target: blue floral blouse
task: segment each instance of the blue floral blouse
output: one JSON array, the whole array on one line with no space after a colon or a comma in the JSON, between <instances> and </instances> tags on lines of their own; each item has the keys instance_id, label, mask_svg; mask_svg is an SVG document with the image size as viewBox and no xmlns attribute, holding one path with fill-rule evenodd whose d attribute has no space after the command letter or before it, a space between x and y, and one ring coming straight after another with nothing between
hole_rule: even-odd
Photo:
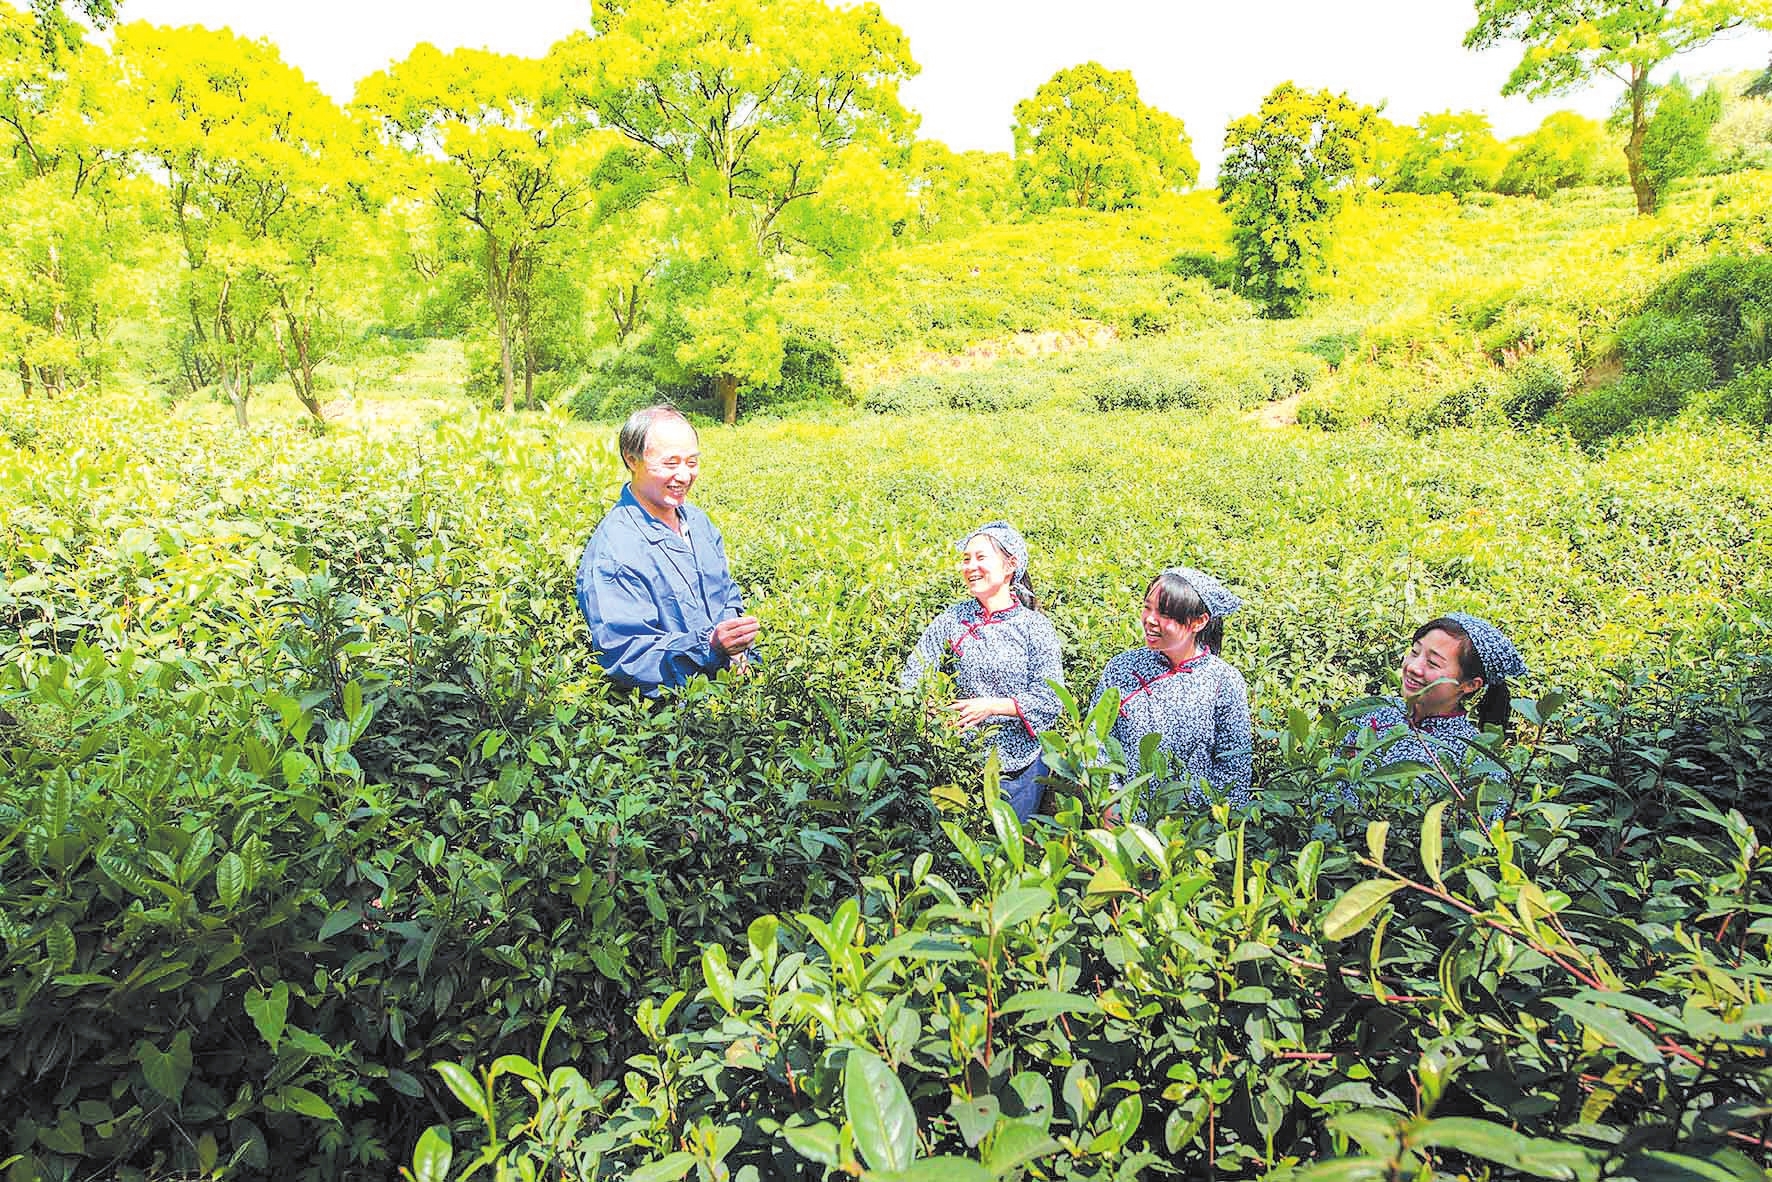
<instances>
[{"instance_id":1,"label":"blue floral blouse","mask_svg":"<svg viewBox=\"0 0 1772 1182\"><path fill-rule=\"evenodd\" d=\"M1063 684L1061 641L1048 618L1038 611L1016 604L1000 612L988 613L974 600L966 600L943 611L923 632L900 675L905 689L914 689L932 669L942 668L953 676L957 698L1002 697L1016 702L1017 716L991 721L978 728L998 751L1000 767L1006 776L1027 769L1041 752L1036 734L1053 726L1060 712L1060 702L1048 682Z\"/></svg>"},{"instance_id":2,"label":"blue floral blouse","mask_svg":"<svg viewBox=\"0 0 1772 1182\"><path fill-rule=\"evenodd\" d=\"M1109 687L1120 690L1121 711L1112 733L1125 751L1130 776L1141 774L1139 744L1151 732L1161 736L1159 749L1168 755L1172 769L1224 793L1234 808L1247 807L1251 796L1253 744L1252 725L1246 685L1241 673L1213 653L1205 653L1172 670L1167 657L1148 647L1123 652L1110 661L1099 681L1094 701L1099 702ZM1205 799L1197 788L1189 793L1189 800L1197 805Z\"/></svg>"},{"instance_id":3,"label":"blue floral blouse","mask_svg":"<svg viewBox=\"0 0 1772 1182\"><path fill-rule=\"evenodd\" d=\"M1462 773L1472 773L1504 784L1510 779L1507 770L1481 751L1470 746L1473 740L1482 739L1482 731L1464 714L1431 717L1412 725L1403 700L1393 698L1380 708L1360 717L1345 739L1352 746L1359 731L1365 729L1382 736L1403 727L1403 733L1389 740L1374 756L1380 768L1406 761L1420 763L1432 769L1436 761L1455 777ZM1442 778L1431 770L1421 776L1420 787L1444 791ZM1352 795L1349 788L1343 796Z\"/></svg>"}]
</instances>

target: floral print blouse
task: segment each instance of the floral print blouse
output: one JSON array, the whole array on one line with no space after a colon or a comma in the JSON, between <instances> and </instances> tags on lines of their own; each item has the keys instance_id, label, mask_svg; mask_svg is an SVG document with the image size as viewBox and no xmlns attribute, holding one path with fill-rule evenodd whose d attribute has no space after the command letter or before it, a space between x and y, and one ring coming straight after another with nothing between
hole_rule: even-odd
<instances>
[{"instance_id":1,"label":"floral print blouse","mask_svg":"<svg viewBox=\"0 0 1772 1182\"><path fill-rule=\"evenodd\" d=\"M1061 642L1049 619L1039 611L1017 604L996 613L987 612L976 600L966 600L943 611L923 632L900 675L905 689L913 689L932 670L940 668L953 676L957 698L996 697L1012 699L1016 706L1016 717L993 720L978 728L998 751L1000 767L1006 776L1025 770L1041 752L1036 734L1053 726L1060 712L1060 702L1048 682L1063 683Z\"/></svg>"},{"instance_id":2,"label":"floral print blouse","mask_svg":"<svg viewBox=\"0 0 1772 1182\"><path fill-rule=\"evenodd\" d=\"M1159 749L1168 755L1172 769L1225 794L1234 808L1245 808L1252 799L1252 724L1245 681L1239 671L1208 651L1172 669L1167 657L1148 647L1120 653L1109 662L1101 677L1094 700L1098 703L1109 687L1120 690L1121 710L1112 733L1125 751L1130 776L1141 774L1139 745L1145 734L1161 735ZM1192 804L1203 803L1204 797L1197 787L1188 794Z\"/></svg>"},{"instance_id":3,"label":"floral print blouse","mask_svg":"<svg viewBox=\"0 0 1772 1182\"><path fill-rule=\"evenodd\" d=\"M1361 717L1345 738L1350 747L1361 729L1383 736L1401 727L1405 732L1388 741L1375 755L1377 768L1407 761L1423 764L1431 769L1438 763L1456 778L1461 773L1474 773L1503 784L1509 780L1508 772L1483 752L1470 746L1473 740L1482 739L1482 731L1463 713L1431 717L1412 724L1403 700L1391 698L1380 708ZM1444 791L1444 781L1436 772L1428 771L1419 779L1419 787L1434 791ZM1343 797L1355 804L1351 787L1343 787Z\"/></svg>"}]
</instances>

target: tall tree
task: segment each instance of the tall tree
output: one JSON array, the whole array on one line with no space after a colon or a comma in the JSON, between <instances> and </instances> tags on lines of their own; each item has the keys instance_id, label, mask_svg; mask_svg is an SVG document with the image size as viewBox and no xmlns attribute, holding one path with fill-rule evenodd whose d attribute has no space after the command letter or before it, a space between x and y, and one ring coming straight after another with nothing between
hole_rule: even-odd
<instances>
[{"instance_id":1,"label":"tall tree","mask_svg":"<svg viewBox=\"0 0 1772 1182\"><path fill-rule=\"evenodd\" d=\"M284 62L272 44L200 27L162 27L136 23L119 28L115 50L127 77L108 116L148 173L162 182L185 271L181 344L193 383L217 382L232 405L239 425L245 427L260 368L276 365L284 370L302 407L317 421L324 417L314 372L327 341L343 335L331 321L364 287L363 169L354 134L342 111L297 69Z\"/></svg>"},{"instance_id":2,"label":"tall tree","mask_svg":"<svg viewBox=\"0 0 1772 1182\"><path fill-rule=\"evenodd\" d=\"M106 147L104 129L91 116L114 70L103 48L76 40L75 26L57 5L39 3L32 14L0 2L0 142L10 149L0 167L0 188L8 212L0 231L0 346L16 360L21 386L28 395L36 385L55 392L79 375L98 372L105 365L103 338L110 316L100 289L129 260L130 225L135 209L119 155Z\"/></svg>"},{"instance_id":3,"label":"tall tree","mask_svg":"<svg viewBox=\"0 0 1772 1182\"><path fill-rule=\"evenodd\" d=\"M554 75L551 61L468 49L444 52L422 43L404 61L361 82L353 104L375 120L387 142L402 150L388 170L394 183L471 237L497 339L504 410L515 408L518 368L522 370L525 404L535 405L534 281L546 268L548 247L573 232L595 201L598 172L610 142L554 117L544 106Z\"/></svg>"},{"instance_id":4,"label":"tall tree","mask_svg":"<svg viewBox=\"0 0 1772 1182\"><path fill-rule=\"evenodd\" d=\"M1497 185L1498 192L1516 195L1529 195L1544 198L1561 189L1595 182L1605 171L1603 162L1609 147L1602 125L1572 111L1559 111L1548 116L1538 129L1512 143L1510 156Z\"/></svg>"},{"instance_id":5,"label":"tall tree","mask_svg":"<svg viewBox=\"0 0 1772 1182\"><path fill-rule=\"evenodd\" d=\"M1567 93L1604 74L1625 86L1621 103L1626 165L1639 214L1653 214L1659 197L1644 169L1644 146L1653 105L1652 70L1671 58L1706 43L1722 33L1745 26L1772 27L1772 0L1476 0L1477 23L1466 33L1465 47L1484 50L1507 40L1521 43L1526 51L1503 88L1503 93L1537 97Z\"/></svg>"},{"instance_id":6,"label":"tall tree","mask_svg":"<svg viewBox=\"0 0 1772 1182\"><path fill-rule=\"evenodd\" d=\"M1398 164L1394 187L1400 191L1426 194L1445 193L1460 197L1472 191L1493 189L1506 162L1506 151L1494 135L1487 117L1479 112L1423 114Z\"/></svg>"},{"instance_id":7,"label":"tall tree","mask_svg":"<svg viewBox=\"0 0 1772 1182\"><path fill-rule=\"evenodd\" d=\"M1643 179L1657 206L1676 180L1697 173L1710 159L1709 133L1721 116L1722 104L1720 91L1713 85L1696 94L1677 76L1667 83L1654 88L1649 100L1650 110L1642 144L1641 169Z\"/></svg>"},{"instance_id":8,"label":"tall tree","mask_svg":"<svg viewBox=\"0 0 1772 1182\"><path fill-rule=\"evenodd\" d=\"M915 232L919 237L939 238L967 232L987 223L1014 220L1021 208L1021 194L1014 175L1014 160L1009 154L976 150L955 152L939 141L920 139L912 146L907 166L911 194L916 204Z\"/></svg>"},{"instance_id":9,"label":"tall tree","mask_svg":"<svg viewBox=\"0 0 1772 1182\"><path fill-rule=\"evenodd\" d=\"M1131 71L1111 71L1093 61L1059 71L1029 98L1016 103L1013 129L1017 177L1030 207L1037 210L1061 206L1101 209L1120 208L1152 195L1189 189L1198 177L1198 165L1181 119L1141 102Z\"/></svg>"},{"instance_id":10,"label":"tall tree","mask_svg":"<svg viewBox=\"0 0 1772 1182\"><path fill-rule=\"evenodd\" d=\"M1243 116L1228 125L1219 182L1219 199L1231 219L1241 290L1261 303L1267 316L1296 316L1310 297L1316 276L1325 268L1332 225L1347 195L1370 167L1377 131L1377 111L1329 91L1306 91L1287 81L1269 94L1256 114Z\"/></svg>"},{"instance_id":11,"label":"tall tree","mask_svg":"<svg viewBox=\"0 0 1772 1182\"><path fill-rule=\"evenodd\" d=\"M679 366L711 379L727 422L736 420L739 391L779 380L783 332L773 299L786 254L799 254L842 267L861 255L876 238L873 228L905 214L903 183L860 189L852 183L860 171L903 152L914 123L898 99L898 84L916 70L903 35L870 3L835 9L819 0L610 0L597 7L603 18L595 36L580 35L559 46L565 98L601 125L617 131L644 152L672 224L658 240L666 251L654 273L660 286L661 335Z\"/></svg>"}]
</instances>

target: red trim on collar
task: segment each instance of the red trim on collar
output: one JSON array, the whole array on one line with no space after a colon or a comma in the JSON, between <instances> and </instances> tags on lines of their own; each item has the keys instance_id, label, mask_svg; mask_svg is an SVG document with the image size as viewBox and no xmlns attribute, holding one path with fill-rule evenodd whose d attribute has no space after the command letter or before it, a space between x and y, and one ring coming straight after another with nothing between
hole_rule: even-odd
<instances>
[{"instance_id":1,"label":"red trim on collar","mask_svg":"<svg viewBox=\"0 0 1772 1182\"><path fill-rule=\"evenodd\" d=\"M997 614L981 606L983 618L963 626L963 632L948 642L949 650L957 656L961 654L965 640L977 635L982 628L999 622L1022 605L1012 604L1007 608Z\"/></svg>"},{"instance_id":2,"label":"red trim on collar","mask_svg":"<svg viewBox=\"0 0 1772 1182\"><path fill-rule=\"evenodd\" d=\"M1127 704L1141 694L1148 694L1156 684L1171 677L1191 671L1207 658L1212 655L1210 649L1202 649L1199 653L1154 678L1148 680L1134 672L1140 683L1140 687L1123 697L1120 704L1120 712L1123 714Z\"/></svg>"}]
</instances>

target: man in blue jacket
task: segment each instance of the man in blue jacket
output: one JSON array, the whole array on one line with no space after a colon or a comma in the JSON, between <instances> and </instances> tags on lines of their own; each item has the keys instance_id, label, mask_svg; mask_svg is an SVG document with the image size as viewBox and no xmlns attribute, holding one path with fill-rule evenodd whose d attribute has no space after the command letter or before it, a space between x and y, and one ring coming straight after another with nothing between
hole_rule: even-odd
<instances>
[{"instance_id":1,"label":"man in blue jacket","mask_svg":"<svg viewBox=\"0 0 1772 1182\"><path fill-rule=\"evenodd\" d=\"M699 439L693 427L677 409L661 404L632 413L619 434L619 448L631 478L586 545L575 580L577 602L589 626L597 657L612 682L651 693L685 684L696 673L712 675L722 668L741 666L759 631L757 619L744 614L741 596L730 575L721 535L706 515L685 500L699 472Z\"/></svg>"}]
</instances>

